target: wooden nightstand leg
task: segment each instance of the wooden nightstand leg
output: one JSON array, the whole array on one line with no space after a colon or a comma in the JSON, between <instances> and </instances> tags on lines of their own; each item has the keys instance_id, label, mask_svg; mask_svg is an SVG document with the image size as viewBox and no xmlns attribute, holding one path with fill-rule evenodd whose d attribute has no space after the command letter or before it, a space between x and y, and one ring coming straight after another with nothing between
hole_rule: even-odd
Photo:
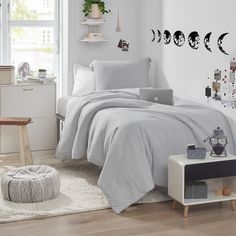
<instances>
[{"instance_id":1,"label":"wooden nightstand leg","mask_svg":"<svg viewBox=\"0 0 236 236\"><path fill-rule=\"evenodd\" d=\"M190 206L184 206L184 218L187 218L188 217L189 207Z\"/></svg>"},{"instance_id":2,"label":"wooden nightstand leg","mask_svg":"<svg viewBox=\"0 0 236 236\"><path fill-rule=\"evenodd\" d=\"M236 205L234 200L231 200L230 203L231 208L234 212L236 209Z\"/></svg>"},{"instance_id":3,"label":"wooden nightstand leg","mask_svg":"<svg viewBox=\"0 0 236 236\"><path fill-rule=\"evenodd\" d=\"M175 210L177 206L177 201L175 200L173 200L172 205L172 209Z\"/></svg>"}]
</instances>

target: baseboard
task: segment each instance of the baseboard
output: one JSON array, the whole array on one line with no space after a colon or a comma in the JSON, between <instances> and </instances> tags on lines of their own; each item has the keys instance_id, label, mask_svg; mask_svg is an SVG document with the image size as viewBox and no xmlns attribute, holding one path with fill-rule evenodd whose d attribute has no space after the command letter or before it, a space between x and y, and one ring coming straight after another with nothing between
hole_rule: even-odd
<instances>
[{"instance_id":1,"label":"baseboard","mask_svg":"<svg viewBox=\"0 0 236 236\"><path fill-rule=\"evenodd\" d=\"M44 150L42 151L32 151L32 154L33 158L38 158L48 156L54 156L55 154L55 150ZM19 153L9 153L5 154L0 154L0 158L14 158L19 157Z\"/></svg>"}]
</instances>

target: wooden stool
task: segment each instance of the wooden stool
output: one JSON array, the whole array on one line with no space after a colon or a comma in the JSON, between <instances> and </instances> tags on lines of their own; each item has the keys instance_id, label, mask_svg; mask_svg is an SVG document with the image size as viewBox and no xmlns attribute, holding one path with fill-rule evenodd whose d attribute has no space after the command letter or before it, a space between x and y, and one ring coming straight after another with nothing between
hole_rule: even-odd
<instances>
[{"instance_id":1,"label":"wooden stool","mask_svg":"<svg viewBox=\"0 0 236 236\"><path fill-rule=\"evenodd\" d=\"M11 126L18 126L19 132L19 137L20 155L21 161L23 165L29 165L33 164L31 151L29 141L27 130L27 123L28 125L31 121L31 118L15 118L11 117L13 118L0 118L0 125Z\"/></svg>"}]
</instances>

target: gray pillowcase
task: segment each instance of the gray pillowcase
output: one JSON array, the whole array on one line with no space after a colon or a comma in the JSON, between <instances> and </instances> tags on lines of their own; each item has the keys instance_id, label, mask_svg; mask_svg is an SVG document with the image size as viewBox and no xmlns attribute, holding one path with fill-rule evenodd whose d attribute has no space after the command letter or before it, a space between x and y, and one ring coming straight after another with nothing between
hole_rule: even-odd
<instances>
[{"instance_id":1,"label":"gray pillowcase","mask_svg":"<svg viewBox=\"0 0 236 236\"><path fill-rule=\"evenodd\" d=\"M117 89L128 88L139 88L148 87L149 83L150 58L139 59L141 60L129 61L106 61L94 60L91 64L94 70L95 76L95 81L96 91L103 90Z\"/></svg>"}]
</instances>

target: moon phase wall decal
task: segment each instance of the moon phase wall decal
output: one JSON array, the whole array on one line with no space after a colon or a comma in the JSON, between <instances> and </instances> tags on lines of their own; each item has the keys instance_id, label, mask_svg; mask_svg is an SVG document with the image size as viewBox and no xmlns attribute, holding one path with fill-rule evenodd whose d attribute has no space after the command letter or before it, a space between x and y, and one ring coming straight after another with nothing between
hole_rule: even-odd
<instances>
[{"instance_id":1,"label":"moon phase wall decal","mask_svg":"<svg viewBox=\"0 0 236 236\"><path fill-rule=\"evenodd\" d=\"M184 45L185 43L185 37L182 31L176 31L173 36L173 40L176 46L180 47Z\"/></svg>"},{"instance_id":2,"label":"moon phase wall decal","mask_svg":"<svg viewBox=\"0 0 236 236\"><path fill-rule=\"evenodd\" d=\"M157 30L157 43L161 42L161 38L162 36L160 30Z\"/></svg>"},{"instance_id":3,"label":"moon phase wall decal","mask_svg":"<svg viewBox=\"0 0 236 236\"><path fill-rule=\"evenodd\" d=\"M194 31L190 33L188 37L188 41L189 45L191 48L196 50L199 49L200 43L200 37L198 32L196 31ZM178 31L175 32L173 36L173 40L176 46L180 47L184 45L185 43L185 36L183 32L178 30ZM222 46L224 39L229 33L223 33L218 39L217 44L219 49L223 54L228 55L229 55ZM204 45L206 49L210 52L212 52L212 50L210 46L211 36L212 36L212 32L210 32L206 34L204 38ZM157 34L154 30L155 29L151 29L152 34L153 38L152 38L151 42L157 41L157 43L161 42L162 36L160 30L157 30ZM172 37L170 31L166 30L163 33L163 41L166 45L171 43Z\"/></svg>"},{"instance_id":4,"label":"moon phase wall decal","mask_svg":"<svg viewBox=\"0 0 236 236\"><path fill-rule=\"evenodd\" d=\"M226 38L224 37L230 33L225 33L223 34L219 37L217 44L218 44L218 46L219 50L223 53L227 55L229 55L223 48L222 46L224 38Z\"/></svg>"},{"instance_id":5,"label":"moon phase wall decal","mask_svg":"<svg viewBox=\"0 0 236 236\"><path fill-rule=\"evenodd\" d=\"M151 29L153 36L153 40L152 38L151 42L154 42L156 38L156 34L154 30L152 29Z\"/></svg>"},{"instance_id":6,"label":"moon phase wall decal","mask_svg":"<svg viewBox=\"0 0 236 236\"><path fill-rule=\"evenodd\" d=\"M188 41L191 48L197 50L199 48L200 42L200 37L197 31L192 31L194 32L191 32L188 38Z\"/></svg>"},{"instance_id":7,"label":"moon phase wall decal","mask_svg":"<svg viewBox=\"0 0 236 236\"><path fill-rule=\"evenodd\" d=\"M212 52L212 49L210 47L210 38L212 34L212 32L210 32L207 34L206 35L204 39L204 43L205 47L208 51Z\"/></svg>"},{"instance_id":8,"label":"moon phase wall decal","mask_svg":"<svg viewBox=\"0 0 236 236\"><path fill-rule=\"evenodd\" d=\"M171 33L167 30L165 30L163 34L163 40L166 45L170 43L172 38Z\"/></svg>"}]
</instances>

